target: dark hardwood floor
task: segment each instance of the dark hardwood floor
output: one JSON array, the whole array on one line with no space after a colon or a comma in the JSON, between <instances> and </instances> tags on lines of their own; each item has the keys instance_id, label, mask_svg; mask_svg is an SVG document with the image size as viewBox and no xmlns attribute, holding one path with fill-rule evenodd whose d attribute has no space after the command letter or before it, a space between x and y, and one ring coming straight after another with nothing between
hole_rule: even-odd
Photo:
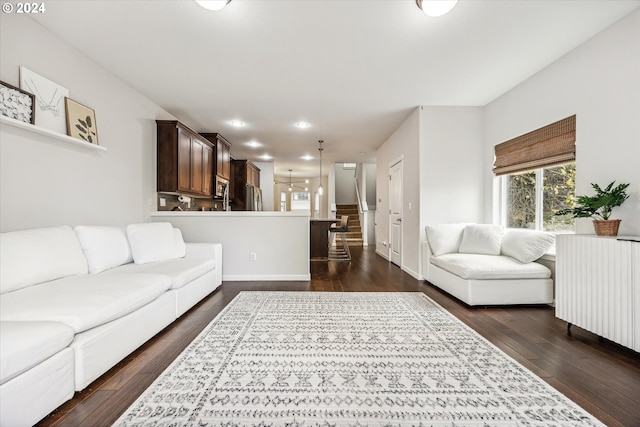
<instances>
[{"instance_id":1,"label":"dark hardwood floor","mask_svg":"<svg viewBox=\"0 0 640 427\"><path fill-rule=\"evenodd\" d=\"M375 254L374 248L352 248L352 263L327 262L311 262L312 281L306 282L228 282L175 322L42 421L39 426L109 426L160 374L210 321L241 291L265 290L316 291L398 291L423 292L505 352L591 413L609 426L640 426L640 354L607 341L577 327L572 328L571 335L567 334L566 323L554 317L553 308L547 306L471 308L425 282L417 280Z\"/></svg>"}]
</instances>

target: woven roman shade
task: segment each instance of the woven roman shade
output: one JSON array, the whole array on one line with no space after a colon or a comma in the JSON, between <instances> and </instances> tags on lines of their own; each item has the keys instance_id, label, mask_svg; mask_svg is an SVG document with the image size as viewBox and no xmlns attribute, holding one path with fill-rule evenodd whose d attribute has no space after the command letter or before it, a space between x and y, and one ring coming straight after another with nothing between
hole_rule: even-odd
<instances>
[{"instance_id":1,"label":"woven roman shade","mask_svg":"<svg viewBox=\"0 0 640 427\"><path fill-rule=\"evenodd\" d=\"M574 115L541 128L499 144L495 146L495 160L493 170L495 175L502 175L529 171L535 169L554 166L575 161L576 157L576 116Z\"/></svg>"}]
</instances>

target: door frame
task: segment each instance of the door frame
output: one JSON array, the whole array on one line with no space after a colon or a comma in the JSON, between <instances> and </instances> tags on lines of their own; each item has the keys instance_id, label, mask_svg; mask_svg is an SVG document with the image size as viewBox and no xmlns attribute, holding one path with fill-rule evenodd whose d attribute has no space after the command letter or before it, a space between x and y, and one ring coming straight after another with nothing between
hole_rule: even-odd
<instances>
[{"instance_id":1,"label":"door frame","mask_svg":"<svg viewBox=\"0 0 640 427\"><path fill-rule=\"evenodd\" d=\"M404 179L404 163L403 165L404 157L403 155L389 162L388 168L388 198L389 202L388 207L388 237L387 258L389 262L392 262L392 225L391 216L392 218L391 209L391 169L400 163L400 169L401 189ZM401 241L399 255L399 267L402 268L403 251L402 250L403 225L400 221L399 228L400 237ZM403 217L403 191L400 192L400 216Z\"/></svg>"}]
</instances>

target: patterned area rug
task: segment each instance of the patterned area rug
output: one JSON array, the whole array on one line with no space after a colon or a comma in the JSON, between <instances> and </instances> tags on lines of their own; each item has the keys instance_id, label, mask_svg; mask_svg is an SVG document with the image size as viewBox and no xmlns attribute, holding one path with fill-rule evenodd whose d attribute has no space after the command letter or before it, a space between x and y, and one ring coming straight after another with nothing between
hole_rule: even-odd
<instances>
[{"instance_id":1,"label":"patterned area rug","mask_svg":"<svg viewBox=\"0 0 640 427\"><path fill-rule=\"evenodd\" d=\"M241 292L207 327L115 424L122 426L426 426L601 426L600 422L494 346L421 293Z\"/></svg>"}]
</instances>

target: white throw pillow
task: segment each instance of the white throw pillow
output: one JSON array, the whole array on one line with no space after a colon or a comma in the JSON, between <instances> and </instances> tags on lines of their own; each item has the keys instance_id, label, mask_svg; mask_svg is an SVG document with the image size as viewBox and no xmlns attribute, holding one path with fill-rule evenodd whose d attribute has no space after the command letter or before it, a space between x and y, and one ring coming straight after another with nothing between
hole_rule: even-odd
<instances>
[{"instance_id":1,"label":"white throw pillow","mask_svg":"<svg viewBox=\"0 0 640 427\"><path fill-rule=\"evenodd\" d=\"M555 239L553 235L539 231L522 229L509 229L505 231L502 243L502 254L514 258L523 263L530 263L540 258L554 245Z\"/></svg>"},{"instance_id":2,"label":"white throw pillow","mask_svg":"<svg viewBox=\"0 0 640 427\"><path fill-rule=\"evenodd\" d=\"M502 240L504 232L504 227L498 225L480 224L472 224L465 227L463 232L462 241L459 248L459 253L485 254L488 255L500 255Z\"/></svg>"},{"instance_id":3,"label":"white throw pillow","mask_svg":"<svg viewBox=\"0 0 640 427\"><path fill-rule=\"evenodd\" d=\"M133 261L132 253L127 236L126 231L123 227L95 226L78 226L74 229L77 235L88 262L89 269L89 273L95 274Z\"/></svg>"},{"instance_id":4,"label":"white throw pillow","mask_svg":"<svg viewBox=\"0 0 640 427\"><path fill-rule=\"evenodd\" d=\"M425 227L429 245L434 256L438 256L449 253L458 253L463 234L466 224L460 223L452 223L448 224L429 225Z\"/></svg>"},{"instance_id":5,"label":"white throw pillow","mask_svg":"<svg viewBox=\"0 0 640 427\"><path fill-rule=\"evenodd\" d=\"M4 293L67 276L82 274L88 274L87 261L77 237L73 230L67 226L63 226L10 232L0 234L0 293Z\"/></svg>"},{"instance_id":6,"label":"white throw pillow","mask_svg":"<svg viewBox=\"0 0 640 427\"><path fill-rule=\"evenodd\" d=\"M127 227L127 234L130 246L132 251L133 259L136 264L142 264L179 258L178 247L176 240L174 229L170 223L144 223L140 224L132 224Z\"/></svg>"},{"instance_id":7,"label":"white throw pillow","mask_svg":"<svg viewBox=\"0 0 640 427\"><path fill-rule=\"evenodd\" d=\"M185 243L180 229L174 227L174 231L178 253L178 257L182 258L186 256L186 245Z\"/></svg>"}]
</instances>

